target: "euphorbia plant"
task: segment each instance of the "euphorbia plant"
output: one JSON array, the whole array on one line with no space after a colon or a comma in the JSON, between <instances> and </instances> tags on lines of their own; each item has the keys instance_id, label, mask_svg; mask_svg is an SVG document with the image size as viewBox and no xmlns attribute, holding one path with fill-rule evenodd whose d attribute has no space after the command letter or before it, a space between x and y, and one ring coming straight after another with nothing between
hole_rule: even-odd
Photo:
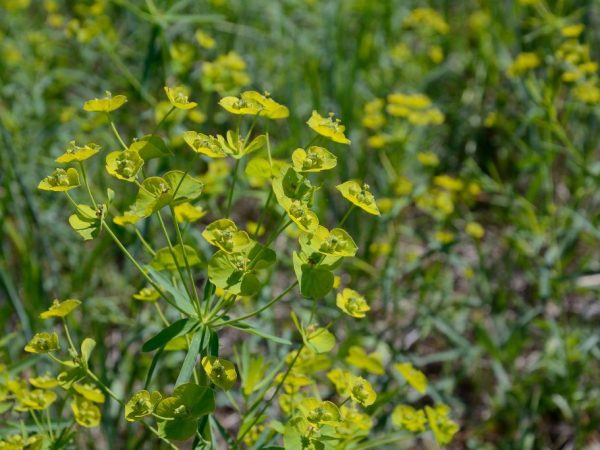
<instances>
[{"instance_id":1,"label":"euphorbia plant","mask_svg":"<svg viewBox=\"0 0 600 450\"><path fill-rule=\"evenodd\" d=\"M368 185L353 179L335 187L350 202L343 218L334 224L326 224L311 207L319 190L332 189L328 184L317 185L311 174L335 169L338 160L334 148L327 149L328 142L349 145L342 122L313 112L307 124L317 133L308 145L291 150L284 161L273 158L269 131L256 133L262 125L268 131L269 121L286 119L290 111L267 95L250 90L237 97L225 97L218 103L228 112L239 117L237 128L214 136L190 129L181 136L187 147L205 161L230 160L230 182L215 219L203 227L202 238L216 250L209 256L192 241L188 224L200 220L207 212L203 180L189 168L150 175L150 159L167 158L175 151L160 135L165 116L150 133L130 143L120 135L111 115L128 101L120 95L91 100L84 105L84 110L106 115L120 149L105 155L105 171L119 183L135 183L138 195L125 212L114 214L115 187L100 198L86 172L86 161L100 153L100 145L70 143L65 154L55 161L76 166L57 169L40 183L39 189L63 192L75 210L68 222L84 240L94 239L102 232L107 233L148 283L133 298L154 304L163 328L143 344L142 351L154 354L140 390L128 393L128 400L118 397L93 371L88 362L95 342L86 338L78 349L72 340L64 316L81 303L73 299L55 303L43 317L62 317L69 355L65 360L56 356L61 347L56 333L37 333L25 350L47 354L65 369L58 378L62 386L72 390L74 397L72 408L77 423L86 427L98 425L103 394L94 385L124 407L125 420L141 424L174 449L174 441L193 439L194 448L217 447L217 435L232 448L282 443L289 449L316 448L353 448L366 438L372 425L370 409L378 397L370 380L333 364L326 355L336 346L336 322L342 317L365 318L371 309L365 295L342 285L334 273L341 270L345 258L354 258L359 248L343 226L355 207L374 216L380 213ZM274 370L268 370L262 357L250 354L244 345L241 354L220 347L219 340L229 329L253 334L277 344L292 346L286 359ZM293 306L289 316L300 336L297 344L263 331L256 319L281 301L300 297L308 299L310 314ZM253 231L233 209L236 193L243 184L244 173L249 184L260 188L264 202L262 209L253 212ZM165 350L173 348L187 350L172 386L154 386L154 371ZM216 415L216 396L225 398L240 415L237 435L230 435ZM348 363L377 375L384 373L380 358L357 347ZM426 411L439 442L449 439L457 428L440 410ZM182 87L164 88L171 105L168 115L177 109L187 111L197 106ZM136 258L118 236L115 225L133 230L147 252L146 258ZM139 224L155 217L166 245L156 250L143 236ZM336 303L338 315L325 323L317 312L320 301ZM424 423L425 412L405 408L394 411L397 424L415 422L405 418L408 411ZM418 378L421 394L423 383L413 366L402 366L401 372L411 384ZM285 232L297 242L289 253L277 244ZM275 295L274 273L288 284ZM84 200L76 200L69 191L84 186ZM244 311L240 300L251 299L252 309ZM242 389L233 395L240 374ZM277 415L273 401L278 403L282 414ZM248 117L247 129L243 130L244 117ZM257 300L268 295L272 297L261 303ZM261 236L268 222L270 231ZM418 432L424 427L411 425Z\"/></svg>"}]
</instances>

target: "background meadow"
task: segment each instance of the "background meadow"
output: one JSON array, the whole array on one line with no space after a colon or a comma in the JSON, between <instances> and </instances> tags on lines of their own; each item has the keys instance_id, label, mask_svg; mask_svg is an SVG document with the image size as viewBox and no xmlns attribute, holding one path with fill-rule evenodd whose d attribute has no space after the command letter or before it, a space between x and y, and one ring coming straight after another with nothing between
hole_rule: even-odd
<instances>
[{"instance_id":1,"label":"background meadow","mask_svg":"<svg viewBox=\"0 0 600 450\"><path fill-rule=\"evenodd\" d=\"M151 304L131 298L146 284L105 231L92 241L83 241L67 223L72 208L67 199L35 188L51 172L70 141L99 143L105 153L120 149L104 115L83 111L82 104L107 92L126 95L129 101L111 115L126 142L150 133L171 108L162 86L185 85L198 108L170 113L159 131L174 154L147 165L156 173L183 167L202 179L205 189L199 202L207 215L185 226L186 239L207 263L213 251L200 234L207 224L221 216L231 182L231 166L192 153L181 137L187 129L215 135L235 126L237 119L218 105L219 99L248 90L265 91L291 111L288 119L269 123L273 158L285 160L315 135L305 124L314 110L340 118L352 143L326 145L339 158L335 171L316 174L313 183L324 186L312 207L324 223L337 224L348 210L348 202L332 187L352 178L368 184L378 203L380 217L353 211L343 225L358 245L358 254L345 261L340 283L362 292L372 309L364 320L342 316L331 329L338 342L327 358L368 377L379 396L367 412L372 418L370 437L352 448L439 448L432 432L414 433L392 422L391 413L400 402L417 407L445 403L459 429L447 449L597 449L600 445L600 333L599 190L600 86L598 78L600 4L592 0L439 1L369 0L95 0L0 0L0 361L4 377L30 377L57 369L48 358L22 351L33 335L52 326L38 317L55 299L77 298L83 302L70 324L74 339L93 338L97 344L90 363L98 377L126 399L140 385L153 358L140 347L164 326ZM161 448L161 441L124 418L118 402L105 402L100 427L79 429L69 448ZM340 316L333 293L319 301L315 310L298 292L256 318L255 325L268 334L298 342L290 311L327 321ZM219 336L222 353L232 360L252 354L270 371L295 347L229 329ZM233 198L232 219L248 229L258 221L265 193L261 179L243 176ZM89 160L88 175L98 196L111 187L117 194L112 206L122 213L136 196L136 186L119 182L106 173L103 157ZM1 407L9 396L0 381L0 440L33 425L26 414ZM251 311L293 282L293 271L271 277L259 295L240 300L239 311ZM185 348L165 352L153 383L169 391L185 356ZM411 390L392 365L410 361L429 381L425 396ZM218 395L216 418L228 433L237 434L241 424L228 396ZM148 263L142 244L130 227L112 227L134 255ZM358 347L383 365L383 373L356 366L349 357ZM274 242L281 261L291 260L292 230ZM164 239L154 220L136 226L149 243ZM266 439L264 434L247 448L270 448L282 442ZM279 211L273 204L265 219L269 232ZM282 420L275 401L268 420ZM219 448L230 448L219 435ZM57 427L64 420L55 410Z\"/></svg>"}]
</instances>

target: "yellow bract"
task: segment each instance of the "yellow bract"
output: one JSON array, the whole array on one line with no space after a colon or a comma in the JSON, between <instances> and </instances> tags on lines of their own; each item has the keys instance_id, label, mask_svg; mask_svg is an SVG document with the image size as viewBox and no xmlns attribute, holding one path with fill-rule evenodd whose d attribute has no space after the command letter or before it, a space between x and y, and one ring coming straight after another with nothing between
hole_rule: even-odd
<instances>
[{"instance_id":1,"label":"yellow bract","mask_svg":"<svg viewBox=\"0 0 600 450\"><path fill-rule=\"evenodd\" d=\"M217 386L224 390L228 390L232 388L237 379L237 375L234 364L227 360L213 356L206 356L202 358L201 364L210 380Z\"/></svg>"},{"instance_id":2,"label":"yellow bract","mask_svg":"<svg viewBox=\"0 0 600 450\"><path fill-rule=\"evenodd\" d=\"M35 390L22 392L18 397L18 404L17 409L22 411L31 410L43 410L47 408L57 399L57 395L51 391L39 389L33 389Z\"/></svg>"},{"instance_id":3,"label":"yellow bract","mask_svg":"<svg viewBox=\"0 0 600 450\"><path fill-rule=\"evenodd\" d=\"M336 142L344 144L349 144L352 142L344 135L345 127L339 119L333 120L333 113L330 113L329 117L325 118L320 115L317 111L313 110L311 117L307 122L308 126L320 135L327 137Z\"/></svg>"},{"instance_id":4,"label":"yellow bract","mask_svg":"<svg viewBox=\"0 0 600 450\"><path fill-rule=\"evenodd\" d=\"M174 211L176 220L180 223L185 222L192 223L197 221L206 215L208 213L203 208L199 206L195 206L188 202L185 202L181 204L174 207Z\"/></svg>"},{"instance_id":5,"label":"yellow bract","mask_svg":"<svg viewBox=\"0 0 600 450\"><path fill-rule=\"evenodd\" d=\"M429 425L434 434L436 441L441 445L445 445L449 443L454 435L458 432L459 428L457 424L448 417L449 412L450 410L448 406L444 404L440 404L433 407L426 406L425 409Z\"/></svg>"},{"instance_id":6,"label":"yellow bract","mask_svg":"<svg viewBox=\"0 0 600 450\"><path fill-rule=\"evenodd\" d=\"M48 310L41 313L39 318L45 319L53 317L64 317L67 315L81 304L81 301L74 299L68 299L61 302L57 299L54 299L52 304Z\"/></svg>"},{"instance_id":7,"label":"yellow bract","mask_svg":"<svg viewBox=\"0 0 600 450\"><path fill-rule=\"evenodd\" d=\"M369 190L369 185L365 184L361 185L357 181L351 180L336 186L336 189L348 200L368 213L375 215L380 215L380 213L373 195Z\"/></svg>"},{"instance_id":8,"label":"yellow bract","mask_svg":"<svg viewBox=\"0 0 600 450\"><path fill-rule=\"evenodd\" d=\"M425 374L418 369L414 368L412 364L407 362L408 363L399 363L395 365L395 367L411 386L419 392L419 393L423 394L426 392L428 383Z\"/></svg>"},{"instance_id":9,"label":"yellow bract","mask_svg":"<svg viewBox=\"0 0 600 450\"><path fill-rule=\"evenodd\" d=\"M189 101L187 89L181 86L171 87L165 86L164 89L167 96L172 106L178 109L187 110L194 108L197 106L196 102Z\"/></svg>"},{"instance_id":10,"label":"yellow bract","mask_svg":"<svg viewBox=\"0 0 600 450\"><path fill-rule=\"evenodd\" d=\"M76 422L80 425L86 428L92 428L99 425L101 416L100 409L92 402L80 396L76 396L74 400L72 401L71 406Z\"/></svg>"},{"instance_id":11,"label":"yellow bract","mask_svg":"<svg viewBox=\"0 0 600 450\"><path fill-rule=\"evenodd\" d=\"M184 141L196 152L214 158L225 158L227 155L221 145L217 137L207 135L193 131L186 131L183 136Z\"/></svg>"},{"instance_id":12,"label":"yellow bract","mask_svg":"<svg viewBox=\"0 0 600 450\"><path fill-rule=\"evenodd\" d=\"M268 93L262 94L256 91L246 91L241 94L240 97L228 96L221 99L219 103L224 109L233 114L250 115L256 115L271 119L281 119L289 117L289 111L287 107L278 103L271 98Z\"/></svg>"},{"instance_id":13,"label":"yellow bract","mask_svg":"<svg viewBox=\"0 0 600 450\"><path fill-rule=\"evenodd\" d=\"M348 355L345 359L346 362L351 365L360 369L363 369L370 373L377 375L383 375L385 372L382 361L382 355L376 352L369 354L360 346L351 346Z\"/></svg>"},{"instance_id":14,"label":"yellow bract","mask_svg":"<svg viewBox=\"0 0 600 450\"><path fill-rule=\"evenodd\" d=\"M352 400L362 405L363 406L367 406L371 405L376 401L377 395L372 386L367 380L362 377L356 376L352 376L350 383L350 389L349 393Z\"/></svg>"},{"instance_id":15,"label":"yellow bract","mask_svg":"<svg viewBox=\"0 0 600 450\"><path fill-rule=\"evenodd\" d=\"M64 169L58 168L50 175L44 178L38 185L38 189L50 191L63 192L73 189L80 186L79 174L76 169L72 168Z\"/></svg>"},{"instance_id":16,"label":"yellow bract","mask_svg":"<svg viewBox=\"0 0 600 450\"><path fill-rule=\"evenodd\" d=\"M522 75L531 70L536 68L541 64L541 60L535 53L529 52L524 52L519 54L518 54L516 58L512 64L507 68L507 73L510 77L514 77Z\"/></svg>"},{"instance_id":17,"label":"yellow bract","mask_svg":"<svg viewBox=\"0 0 600 450\"><path fill-rule=\"evenodd\" d=\"M311 146L306 150L299 148L294 151L292 155L293 166L296 171L301 172L318 172L331 169L335 167L337 163L337 157L323 147Z\"/></svg>"},{"instance_id":18,"label":"yellow bract","mask_svg":"<svg viewBox=\"0 0 600 450\"><path fill-rule=\"evenodd\" d=\"M24 350L31 353L47 353L59 350L60 346L59 345L58 336L55 332L51 333L46 332L42 332L34 335L33 337L25 347Z\"/></svg>"},{"instance_id":19,"label":"yellow bract","mask_svg":"<svg viewBox=\"0 0 600 450\"><path fill-rule=\"evenodd\" d=\"M105 402L105 397L103 393L98 389L91 385L87 384L74 383L72 386L75 391L84 398L92 402L101 404Z\"/></svg>"},{"instance_id":20,"label":"yellow bract","mask_svg":"<svg viewBox=\"0 0 600 450\"><path fill-rule=\"evenodd\" d=\"M408 405L401 404L395 407L392 413L392 422L396 427L405 428L409 431L414 432L421 432L425 430L425 425L427 421L424 410L418 410Z\"/></svg>"},{"instance_id":21,"label":"yellow bract","mask_svg":"<svg viewBox=\"0 0 600 450\"><path fill-rule=\"evenodd\" d=\"M346 287L342 292L337 294L336 299L336 306L349 315L356 318L364 318L367 312L370 308L364 297L357 292Z\"/></svg>"},{"instance_id":22,"label":"yellow bract","mask_svg":"<svg viewBox=\"0 0 600 450\"><path fill-rule=\"evenodd\" d=\"M101 99L95 99L84 102L83 108L85 111L92 112L110 112L119 108L128 101L125 95L117 95L113 97L110 92L106 91L106 96Z\"/></svg>"},{"instance_id":23,"label":"yellow bract","mask_svg":"<svg viewBox=\"0 0 600 450\"><path fill-rule=\"evenodd\" d=\"M55 160L58 163L69 163L75 161L83 161L93 156L99 152L101 147L99 145L92 143L85 144L84 146L78 146L74 140L70 141L65 152Z\"/></svg>"},{"instance_id":24,"label":"yellow bract","mask_svg":"<svg viewBox=\"0 0 600 450\"><path fill-rule=\"evenodd\" d=\"M470 222L466 225L465 229L466 233L475 239L482 239L485 234L485 230L482 225L476 222Z\"/></svg>"},{"instance_id":25,"label":"yellow bract","mask_svg":"<svg viewBox=\"0 0 600 450\"><path fill-rule=\"evenodd\" d=\"M57 378L53 376L48 373L38 377L30 378L29 381L31 385L39 389L51 389L59 385Z\"/></svg>"},{"instance_id":26,"label":"yellow bract","mask_svg":"<svg viewBox=\"0 0 600 450\"><path fill-rule=\"evenodd\" d=\"M139 171L144 164L144 160L139 155L138 151L129 149L125 150L112 152L106 156L105 167L108 173L112 176L118 179L130 182L134 182Z\"/></svg>"}]
</instances>

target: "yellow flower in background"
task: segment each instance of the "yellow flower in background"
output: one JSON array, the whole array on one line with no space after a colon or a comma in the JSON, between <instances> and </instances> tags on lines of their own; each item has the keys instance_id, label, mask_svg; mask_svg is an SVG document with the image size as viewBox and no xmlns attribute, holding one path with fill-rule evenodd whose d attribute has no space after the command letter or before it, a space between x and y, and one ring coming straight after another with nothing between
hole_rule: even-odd
<instances>
[{"instance_id":1,"label":"yellow flower in background","mask_svg":"<svg viewBox=\"0 0 600 450\"><path fill-rule=\"evenodd\" d=\"M433 407L426 406L425 409L429 425L438 444L445 445L450 442L459 429L458 425L448 417L450 410L448 406L444 404L440 404Z\"/></svg>"},{"instance_id":2,"label":"yellow flower in background","mask_svg":"<svg viewBox=\"0 0 600 450\"><path fill-rule=\"evenodd\" d=\"M336 306L349 315L356 318L364 318L370 309L370 308L365 298L357 292L346 287L342 292L337 294L336 299Z\"/></svg>"},{"instance_id":3,"label":"yellow flower in background","mask_svg":"<svg viewBox=\"0 0 600 450\"><path fill-rule=\"evenodd\" d=\"M201 30L196 30L195 35L196 40L200 46L206 49L211 49L215 47L216 45L216 41L209 35L205 33Z\"/></svg>"},{"instance_id":4,"label":"yellow flower in background","mask_svg":"<svg viewBox=\"0 0 600 450\"><path fill-rule=\"evenodd\" d=\"M408 405L401 404L395 407L392 413L392 423L399 428L404 428L415 433L425 431L425 425L427 421L424 410L418 410Z\"/></svg>"},{"instance_id":5,"label":"yellow flower in background","mask_svg":"<svg viewBox=\"0 0 600 450\"><path fill-rule=\"evenodd\" d=\"M246 64L239 54L233 51L223 55L219 55L214 62L204 62L203 67L202 84L205 89L209 91L216 91L222 95L228 95L237 91L241 88L249 84L251 80L246 70Z\"/></svg>"},{"instance_id":6,"label":"yellow flower in background","mask_svg":"<svg viewBox=\"0 0 600 450\"><path fill-rule=\"evenodd\" d=\"M445 189L449 191L461 191L464 187L464 183L460 180L456 178L452 177L448 175L438 175L440 176L435 176L433 180L433 184L437 186Z\"/></svg>"},{"instance_id":7,"label":"yellow flower in background","mask_svg":"<svg viewBox=\"0 0 600 450\"><path fill-rule=\"evenodd\" d=\"M415 125L439 125L443 123L445 118L442 112L433 106L430 98L424 94L418 93L412 94L396 93L388 94L388 104L386 109L389 114L393 116L407 119L411 123Z\"/></svg>"},{"instance_id":8,"label":"yellow flower in background","mask_svg":"<svg viewBox=\"0 0 600 450\"><path fill-rule=\"evenodd\" d=\"M383 109L385 105L385 101L379 98L370 101L365 104L364 109L364 115L362 121L363 126L369 129L376 130L380 129L385 125L386 121L385 115L383 113Z\"/></svg>"},{"instance_id":9,"label":"yellow flower in background","mask_svg":"<svg viewBox=\"0 0 600 450\"><path fill-rule=\"evenodd\" d=\"M177 222L181 223L185 222L190 223L196 222L207 214L208 212L200 206L195 206L188 202L184 202L174 207L174 211Z\"/></svg>"},{"instance_id":10,"label":"yellow flower in background","mask_svg":"<svg viewBox=\"0 0 600 450\"><path fill-rule=\"evenodd\" d=\"M483 226L476 222L470 222L466 225L465 230L467 234L475 239L480 239L484 237L485 231L483 227Z\"/></svg>"},{"instance_id":11,"label":"yellow flower in background","mask_svg":"<svg viewBox=\"0 0 600 450\"><path fill-rule=\"evenodd\" d=\"M534 69L540 66L541 62L540 58L535 53L531 52L524 52L519 54L518 54L514 61L507 69L507 74L511 77L516 77L524 74L529 71Z\"/></svg>"},{"instance_id":12,"label":"yellow flower in background","mask_svg":"<svg viewBox=\"0 0 600 450\"><path fill-rule=\"evenodd\" d=\"M188 110L196 107L197 103L189 100L189 90L183 86L171 87L165 86L164 89L169 101L173 107L183 110Z\"/></svg>"},{"instance_id":13,"label":"yellow flower in background","mask_svg":"<svg viewBox=\"0 0 600 450\"><path fill-rule=\"evenodd\" d=\"M329 138L335 142L348 145L352 142L344 135L345 126L341 124L340 119L334 119L334 114L331 112L327 118L322 117L317 111L313 110L311 117L307 122L308 126L316 132L321 135Z\"/></svg>"},{"instance_id":14,"label":"yellow flower in background","mask_svg":"<svg viewBox=\"0 0 600 450\"><path fill-rule=\"evenodd\" d=\"M571 38L576 38L584 31L585 27L585 25L581 24L573 24L575 25L570 25L562 27L560 31L562 36L564 37Z\"/></svg>"},{"instance_id":15,"label":"yellow flower in background","mask_svg":"<svg viewBox=\"0 0 600 450\"><path fill-rule=\"evenodd\" d=\"M160 297L160 295L156 289L152 287L143 287L139 292L135 293L132 297L137 300L142 301L153 302L157 301Z\"/></svg>"},{"instance_id":16,"label":"yellow flower in background","mask_svg":"<svg viewBox=\"0 0 600 450\"><path fill-rule=\"evenodd\" d=\"M45 319L55 317L64 317L66 316L80 305L81 301L74 299L68 299L61 302L58 299L54 299L52 304L48 310L41 313L39 318Z\"/></svg>"},{"instance_id":17,"label":"yellow flower in background","mask_svg":"<svg viewBox=\"0 0 600 450\"><path fill-rule=\"evenodd\" d=\"M407 363L399 363L394 366L398 371L411 386L421 394L425 394L427 388L428 382L426 377L424 373L417 369L410 363L406 362Z\"/></svg>"},{"instance_id":18,"label":"yellow flower in background","mask_svg":"<svg viewBox=\"0 0 600 450\"><path fill-rule=\"evenodd\" d=\"M454 233L453 233L449 231L441 230L442 231L437 231L434 236L436 240L442 244L446 245L449 244L453 242L455 238Z\"/></svg>"},{"instance_id":19,"label":"yellow flower in background","mask_svg":"<svg viewBox=\"0 0 600 450\"><path fill-rule=\"evenodd\" d=\"M407 28L414 28L418 30L425 28L428 28L440 34L446 34L449 32L450 28L448 24L440 14L435 10L431 8L421 7L413 10L403 19L403 26Z\"/></svg>"},{"instance_id":20,"label":"yellow flower in background","mask_svg":"<svg viewBox=\"0 0 600 450\"><path fill-rule=\"evenodd\" d=\"M345 360L348 364L368 372L375 375L383 375L385 372L382 361L382 355L377 352L367 354L363 348L359 346L353 346L349 348L348 354Z\"/></svg>"},{"instance_id":21,"label":"yellow flower in background","mask_svg":"<svg viewBox=\"0 0 600 450\"><path fill-rule=\"evenodd\" d=\"M439 164L439 159L437 155L435 153L431 152L419 152L417 155L417 159L423 166L428 167L437 167Z\"/></svg>"},{"instance_id":22,"label":"yellow flower in background","mask_svg":"<svg viewBox=\"0 0 600 450\"><path fill-rule=\"evenodd\" d=\"M85 111L92 112L110 112L115 110L119 108L127 102L127 97L123 95L117 95L113 97L109 91L106 91L105 97L101 99L95 99L84 102L83 108Z\"/></svg>"}]
</instances>

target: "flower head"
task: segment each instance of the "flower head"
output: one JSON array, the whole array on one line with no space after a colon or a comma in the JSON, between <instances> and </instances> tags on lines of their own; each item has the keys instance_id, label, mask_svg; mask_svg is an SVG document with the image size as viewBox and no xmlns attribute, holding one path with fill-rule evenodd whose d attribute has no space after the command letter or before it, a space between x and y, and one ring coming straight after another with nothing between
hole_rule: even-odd
<instances>
[{"instance_id":1,"label":"flower head","mask_svg":"<svg viewBox=\"0 0 600 450\"><path fill-rule=\"evenodd\" d=\"M44 178L38 185L38 189L43 190L59 192L64 192L80 186L79 174L76 169L72 168L64 169L58 168L50 175Z\"/></svg>"},{"instance_id":2,"label":"flower head","mask_svg":"<svg viewBox=\"0 0 600 450\"><path fill-rule=\"evenodd\" d=\"M55 317L64 317L69 314L81 304L81 301L74 299L68 299L61 302L57 299L54 299L52 304L48 310L41 313L39 318L45 319Z\"/></svg>"},{"instance_id":3,"label":"flower head","mask_svg":"<svg viewBox=\"0 0 600 450\"><path fill-rule=\"evenodd\" d=\"M113 97L109 91L106 91L106 96L101 99L95 99L84 102L83 108L85 111L92 112L110 112L119 108L128 101L125 95L117 95Z\"/></svg>"},{"instance_id":4,"label":"flower head","mask_svg":"<svg viewBox=\"0 0 600 450\"><path fill-rule=\"evenodd\" d=\"M188 110L196 107L197 103L189 100L188 95L187 89L181 86L171 87L165 86L164 89L169 101L173 107L183 110Z\"/></svg>"},{"instance_id":5,"label":"flower head","mask_svg":"<svg viewBox=\"0 0 600 450\"><path fill-rule=\"evenodd\" d=\"M330 113L329 117L325 118L320 115L317 111L313 110L311 117L307 122L308 126L320 135L330 138L332 141L344 144L349 144L352 142L344 135L345 126L341 124L340 119L333 119L333 113Z\"/></svg>"}]
</instances>

